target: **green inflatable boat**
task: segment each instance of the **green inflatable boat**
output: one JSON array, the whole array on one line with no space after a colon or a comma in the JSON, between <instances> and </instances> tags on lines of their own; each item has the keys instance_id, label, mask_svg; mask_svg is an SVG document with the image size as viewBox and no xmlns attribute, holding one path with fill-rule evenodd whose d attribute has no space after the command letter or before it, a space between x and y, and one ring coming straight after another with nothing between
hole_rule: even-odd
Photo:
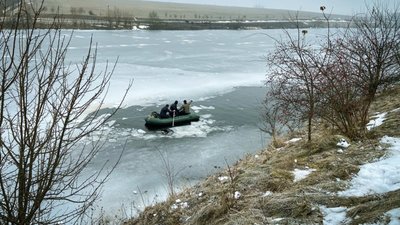
<instances>
[{"instance_id":1,"label":"green inflatable boat","mask_svg":"<svg viewBox=\"0 0 400 225\"><path fill-rule=\"evenodd\" d=\"M152 112L149 116L145 118L145 126L149 129L157 129L178 126L191 124L192 121L199 121L200 117L200 116L193 112L189 114L185 115L181 115L173 117L167 118L162 118L164 119L159 118L159 114L156 112Z\"/></svg>"}]
</instances>

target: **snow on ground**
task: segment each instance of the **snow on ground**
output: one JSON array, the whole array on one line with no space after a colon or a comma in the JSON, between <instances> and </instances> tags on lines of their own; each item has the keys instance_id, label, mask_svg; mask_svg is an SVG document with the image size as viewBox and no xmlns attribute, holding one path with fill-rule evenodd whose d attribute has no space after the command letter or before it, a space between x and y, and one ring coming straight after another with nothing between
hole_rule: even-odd
<instances>
[{"instance_id":1,"label":"snow on ground","mask_svg":"<svg viewBox=\"0 0 400 225\"><path fill-rule=\"evenodd\" d=\"M290 143L294 143L299 141L303 138L294 138L285 142L286 144Z\"/></svg>"},{"instance_id":2,"label":"snow on ground","mask_svg":"<svg viewBox=\"0 0 400 225\"><path fill-rule=\"evenodd\" d=\"M300 181L301 180L305 178L310 174L315 171L317 170L314 169L307 168L305 169L294 169L293 173L294 175L294 182Z\"/></svg>"},{"instance_id":3,"label":"snow on ground","mask_svg":"<svg viewBox=\"0 0 400 225\"><path fill-rule=\"evenodd\" d=\"M346 214L347 208L343 207L328 208L324 206L321 206L320 209L324 217L323 222L324 225L336 225L343 224L346 218Z\"/></svg>"},{"instance_id":4,"label":"snow on ground","mask_svg":"<svg viewBox=\"0 0 400 225\"><path fill-rule=\"evenodd\" d=\"M375 119L370 120L368 124L367 125L367 130L370 130L383 124L384 120L386 119L385 117L387 113L386 112L378 114L372 117Z\"/></svg>"},{"instance_id":5,"label":"snow on ground","mask_svg":"<svg viewBox=\"0 0 400 225\"><path fill-rule=\"evenodd\" d=\"M345 139L341 139L337 144L338 147L344 148L348 148L350 145Z\"/></svg>"},{"instance_id":6,"label":"snow on ground","mask_svg":"<svg viewBox=\"0 0 400 225\"><path fill-rule=\"evenodd\" d=\"M351 180L349 189L338 193L341 196L349 197L352 196L362 196L372 194L380 194L399 189L400 187L400 138L388 137L386 136L382 138L381 143L390 145L387 155L378 161L362 165L357 175ZM342 207L334 208L328 208L324 206L320 206L320 209L324 216L324 220L323 224L328 225L336 225L343 224L346 220L346 213L347 209ZM390 225L400 225L400 208L397 208L384 213L391 218Z\"/></svg>"},{"instance_id":7,"label":"snow on ground","mask_svg":"<svg viewBox=\"0 0 400 225\"><path fill-rule=\"evenodd\" d=\"M389 211L384 215L388 215L391 219L390 223L387 225L399 225L400 223L400 208L396 208L398 209L394 209Z\"/></svg>"},{"instance_id":8,"label":"snow on ground","mask_svg":"<svg viewBox=\"0 0 400 225\"><path fill-rule=\"evenodd\" d=\"M352 180L350 184L350 188L347 190L338 193L342 196L361 196L369 194L384 193L395 190L400 189L400 138L394 138L386 136L382 138L381 143L390 145L387 156L380 160L376 162L366 164L361 166L359 172Z\"/></svg>"},{"instance_id":9,"label":"snow on ground","mask_svg":"<svg viewBox=\"0 0 400 225\"><path fill-rule=\"evenodd\" d=\"M382 194L391 191L398 190L400 186L400 138L384 136L381 140L381 143L389 146L386 155L380 159L378 161L362 165L358 173L351 181L348 189L337 194L340 196L362 196L372 194ZM347 208L340 207L336 208L328 208L324 206L319 206L324 216L324 220L323 223L327 225L338 225L346 222L346 216ZM370 130L378 126L382 125L386 118L387 113L379 113L367 124L367 129ZM389 225L400 225L400 207L389 211L384 214L391 218ZM380 147L375 151L381 151ZM390 111L393 112L399 110L397 109Z\"/></svg>"}]
</instances>

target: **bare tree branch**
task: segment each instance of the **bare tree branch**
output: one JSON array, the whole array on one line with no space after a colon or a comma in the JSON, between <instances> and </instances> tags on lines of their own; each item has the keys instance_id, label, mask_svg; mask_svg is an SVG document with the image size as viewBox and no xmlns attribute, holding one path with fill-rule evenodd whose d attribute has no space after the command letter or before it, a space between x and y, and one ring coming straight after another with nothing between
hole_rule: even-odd
<instances>
[{"instance_id":1,"label":"bare tree branch","mask_svg":"<svg viewBox=\"0 0 400 225\"><path fill-rule=\"evenodd\" d=\"M77 221L93 203L97 198L101 187L117 164L106 162L101 169L83 179L81 175L93 158L104 147L101 141L85 143L81 141L98 130L120 107L132 83L130 83L119 105L109 114L98 117L99 111L102 107L116 63L101 72L96 72L96 57L97 51L90 39L88 51L80 65L76 65L75 69L66 63L66 55L71 38L66 38L58 27L56 18L48 30L36 30L36 23L43 8L43 1L37 7L20 0L15 17L2 16L0 23L0 47L2 51L0 67L0 128L0 224L52 224L60 222ZM94 102L98 104L89 118L82 123L82 119ZM11 29L5 29L4 25L12 18L15 22ZM73 204L75 207L61 208L64 204Z\"/></svg>"}]
</instances>

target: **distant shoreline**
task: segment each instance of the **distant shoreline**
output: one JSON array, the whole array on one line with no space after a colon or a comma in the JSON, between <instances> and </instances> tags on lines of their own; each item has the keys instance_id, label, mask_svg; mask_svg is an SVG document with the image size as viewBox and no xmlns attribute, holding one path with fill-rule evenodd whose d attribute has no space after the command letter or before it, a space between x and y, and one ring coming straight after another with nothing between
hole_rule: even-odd
<instances>
[{"instance_id":1,"label":"distant shoreline","mask_svg":"<svg viewBox=\"0 0 400 225\"><path fill-rule=\"evenodd\" d=\"M286 28L284 29L299 28L326 28L327 26L326 21L316 20L304 20L296 22L283 20L279 21L275 20L265 21L192 21L186 20L184 21L159 21L148 24L148 29L151 30L216 30L237 30L260 29L279 29ZM348 25L348 21L336 21L329 23L337 27L342 27Z\"/></svg>"},{"instance_id":2,"label":"distant shoreline","mask_svg":"<svg viewBox=\"0 0 400 225\"><path fill-rule=\"evenodd\" d=\"M173 20L153 19L121 18L117 19L104 17L87 17L89 16L75 17L67 16L63 15L58 18L47 14L46 17L39 18L35 27L45 29L50 27L52 24L56 24L62 29L100 30L238 30L261 29L289 29L298 28L302 29L313 28L324 28L328 27L328 23L324 20L316 19L305 19L296 21L284 20L266 20L262 21L244 20L226 20L222 21L214 20ZM345 20L333 20L328 22L330 27L343 27L348 26L349 21ZM11 17L4 25L4 27L9 28L13 27L13 21Z\"/></svg>"},{"instance_id":3,"label":"distant shoreline","mask_svg":"<svg viewBox=\"0 0 400 225\"><path fill-rule=\"evenodd\" d=\"M106 0L89 0L85 1L77 0L64 1L62 5L59 0L46 0L40 10L40 15L35 26L39 28L47 28L55 24L57 28L68 29L125 30L201 30L214 29L225 30L258 29L322 28L327 27L328 23L322 13L276 9L232 7L189 4L157 2L156 1L128 0L123 0L112 3ZM7 28L11 28L16 18L15 12L18 5L11 1L4 12L0 12L3 16L3 27ZM328 14L330 27L340 27L347 26L352 17L342 15ZM37 13L32 10L36 5L27 3L27 15Z\"/></svg>"}]
</instances>

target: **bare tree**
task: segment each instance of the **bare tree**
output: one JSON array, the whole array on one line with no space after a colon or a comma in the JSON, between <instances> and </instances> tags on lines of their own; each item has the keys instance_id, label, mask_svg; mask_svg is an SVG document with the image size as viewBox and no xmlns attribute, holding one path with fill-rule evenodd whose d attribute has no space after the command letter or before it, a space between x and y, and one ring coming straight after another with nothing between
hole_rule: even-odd
<instances>
[{"instance_id":1,"label":"bare tree","mask_svg":"<svg viewBox=\"0 0 400 225\"><path fill-rule=\"evenodd\" d=\"M0 224L55 224L61 222L72 222L79 219L98 197L99 189L112 171L105 171L106 167L84 178L80 176L83 171L102 147L102 142L80 142L100 128L111 114L103 115L102 119L97 118L97 113L102 105L115 64L100 73L95 73L96 57L96 50L92 48L92 42L82 62L75 66L66 64L67 47L71 41L59 29L56 19L48 30L37 30L36 25L44 4L35 7L20 1L12 29L5 29L4 26L9 18L3 17L0 23L0 47L1 51L0 72L0 188ZM81 119L96 102L100 103L90 117L82 124ZM66 204L72 204L72 207L62 207Z\"/></svg>"},{"instance_id":2,"label":"bare tree","mask_svg":"<svg viewBox=\"0 0 400 225\"><path fill-rule=\"evenodd\" d=\"M365 107L365 117L367 117L370 104L373 101L378 90L386 86L394 83L400 81L400 68L398 59L400 46L400 16L399 5L391 7L377 3L372 8L370 7L366 14L354 17L354 23L355 29L347 29L340 47L346 50L343 53L347 59L347 61L353 63L352 67L356 68L359 85L365 89L364 95ZM366 123L367 118L364 118L364 123Z\"/></svg>"},{"instance_id":3,"label":"bare tree","mask_svg":"<svg viewBox=\"0 0 400 225\"><path fill-rule=\"evenodd\" d=\"M312 120L315 115L315 110L317 99L315 84L319 75L319 71L314 65L314 60L316 52L306 38L307 30L301 30L298 25L297 34L293 36L286 30L284 31L286 40L281 40L275 39L276 45L274 52L266 59L271 72L267 77L267 85L270 87L268 91L279 103L280 107L284 107L284 112L290 112L292 116L299 116L307 121L308 135L308 141L311 141L312 127Z\"/></svg>"},{"instance_id":4,"label":"bare tree","mask_svg":"<svg viewBox=\"0 0 400 225\"><path fill-rule=\"evenodd\" d=\"M317 108L318 116L341 131L344 134L351 138L358 138L363 132L363 126L365 129L365 124L362 122L365 117L365 105L363 100L364 96L364 88L360 85L358 77L358 71L344 54L347 51L341 47L341 43L342 39L339 39L330 44L329 52L325 53L329 55L329 59L323 63L316 63L319 67L320 76L316 86L317 91L321 98Z\"/></svg>"},{"instance_id":5,"label":"bare tree","mask_svg":"<svg viewBox=\"0 0 400 225\"><path fill-rule=\"evenodd\" d=\"M267 60L272 72L267 79L267 85L270 85L270 92L280 105L287 108L286 112L295 115L302 115L308 126L308 140L311 140L313 118L317 116L332 125L350 138L356 139L365 134L370 104L375 98L377 91L400 80L399 51L400 47L400 24L398 8L386 8L377 4L364 16L354 16L354 22L340 33L333 35L329 26L329 18L324 11L324 5L320 8L328 24L326 41L310 44L306 40L308 31L297 29L297 35L292 35L285 31L287 41L276 40L277 44L275 51Z\"/></svg>"},{"instance_id":6,"label":"bare tree","mask_svg":"<svg viewBox=\"0 0 400 225\"><path fill-rule=\"evenodd\" d=\"M355 139L364 135L366 131L366 125L368 121L369 109L372 102L375 98L377 91L400 80L400 68L398 60L400 41L400 20L398 8L387 8L382 5L376 5L364 15L358 15L354 17L352 26L344 30L339 38L336 38L330 45L326 55L329 55L329 61L314 63L319 66L319 70L321 77L317 87L321 96L324 101L320 108L320 116L328 121L349 137Z\"/></svg>"}]
</instances>

